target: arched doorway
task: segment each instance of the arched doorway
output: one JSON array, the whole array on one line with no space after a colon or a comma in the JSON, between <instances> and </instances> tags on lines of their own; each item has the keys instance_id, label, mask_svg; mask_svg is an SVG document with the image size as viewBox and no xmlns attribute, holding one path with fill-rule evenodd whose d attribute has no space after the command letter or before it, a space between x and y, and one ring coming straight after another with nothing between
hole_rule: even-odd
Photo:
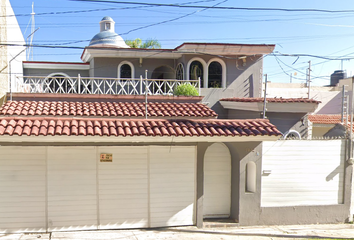
<instances>
[{"instance_id":1,"label":"arched doorway","mask_svg":"<svg viewBox=\"0 0 354 240\"><path fill-rule=\"evenodd\" d=\"M155 68L153 72L152 71L151 79L155 80L158 79L174 79L175 77L175 70L172 68L168 66L162 66ZM150 91L154 94L167 94L169 90L169 89L166 82L162 81L154 81L150 83L149 87Z\"/></svg>"},{"instance_id":2,"label":"arched doorway","mask_svg":"<svg viewBox=\"0 0 354 240\"><path fill-rule=\"evenodd\" d=\"M214 143L206 150L204 158L204 184L203 217L206 218L227 218L230 216L231 202L231 155L227 146L222 143Z\"/></svg>"},{"instance_id":3,"label":"arched doorway","mask_svg":"<svg viewBox=\"0 0 354 240\"><path fill-rule=\"evenodd\" d=\"M156 68L155 68L153 72L152 73L151 78L154 79L173 79L175 78L175 74L174 69L168 66L161 66Z\"/></svg>"},{"instance_id":4,"label":"arched doorway","mask_svg":"<svg viewBox=\"0 0 354 240\"><path fill-rule=\"evenodd\" d=\"M196 61L191 62L189 70L189 79L192 80L198 80L199 78L201 79L200 83L202 88L203 86L204 88L204 69L203 65L200 61L194 60Z\"/></svg>"}]
</instances>

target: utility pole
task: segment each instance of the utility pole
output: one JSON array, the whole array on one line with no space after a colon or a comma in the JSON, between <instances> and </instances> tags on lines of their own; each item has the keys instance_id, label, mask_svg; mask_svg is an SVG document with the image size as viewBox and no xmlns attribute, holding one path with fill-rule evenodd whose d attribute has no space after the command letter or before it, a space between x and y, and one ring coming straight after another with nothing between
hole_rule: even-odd
<instances>
[{"instance_id":1,"label":"utility pole","mask_svg":"<svg viewBox=\"0 0 354 240\"><path fill-rule=\"evenodd\" d=\"M263 119L266 119L266 104L267 88L267 74L265 74L265 84L264 93L264 97L263 112Z\"/></svg>"},{"instance_id":2,"label":"utility pole","mask_svg":"<svg viewBox=\"0 0 354 240\"><path fill-rule=\"evenodd\" d=\"M311 84L310 85L311 81L311 61L307 62L309 63L308 74L307 84L308 90L308 99L310 99L310 92L311 86L310 88Z\"/></svg>"},{"instance_id":3,"label":"utility pole","mask_svg":"<svg viewBox=\"0 0 354 240\"><path fill-rule=\"evenodd\" d=\"M32 47L33 41L33 34L39 29L35 30L35 17L34 6L34 2L32 2L32 6L31 19L31 34L27 37L27 41L29 37L29 44L28 42L27 43L29 46L29 51L27 53L27 61L32 60L33 60L33 45Z\"/></svg>"}]
</instances>

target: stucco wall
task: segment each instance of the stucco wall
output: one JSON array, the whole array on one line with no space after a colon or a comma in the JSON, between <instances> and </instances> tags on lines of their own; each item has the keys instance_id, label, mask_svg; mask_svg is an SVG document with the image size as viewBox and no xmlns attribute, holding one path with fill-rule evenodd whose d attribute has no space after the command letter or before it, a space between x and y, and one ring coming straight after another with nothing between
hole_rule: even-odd
<instances>
[{"instance_id":1,"label":"stucco wall","mask_svg":"<svg viewBox=\"0 0 354 240\"><path fill-rule=\"evenodd\" d=\"M261 85L262 75L263 61L256 58L252 61L248 61L245 66L244 66L235 63L241 61L232 59L225 60L227 67L227 88L205 88L201 89L201 95L204 96L203 102L207 103L209 107L210 107L219 114L219 118L226 118L228 113L221 105L218 101L222 98L241 97L260 97L261 93Z\"/></svg>"},{"instance_id":2,"label":"stucco wall","mask_svg":"<svg viewBox=\"0 0 354 240\"><path fill-rule=\"evenodd\" d=\"M2 98L5 94L7 90L8 86L8 61L7 57L8 55L6 46L0 46L0 98ZM0 43L6 43L7 41L7 26L6 22L7 18L3 17L0 17ZM5 17L6 13L6 0L0 0L0 15Z\"/></svg>"},{"instance_id":3,"label":"stucco wall","mask_svg":"<svg viewBox=\"0 0 354 240\"><path fill-rule=\"evenodd\" d=\"M81 77L89 77L89 70L75 70L57 69L38 69L28 68L24 68L23 74L25 75L23 76L43 76L45 77L49 75L55 73L59 73L57 74L63 73L69 76L74 77L78 77L78 75L79 73Z\"/></svg>"},{"instance_id":4,"label":"stucco wall","mask_svg":"<svg viewBox=\"0 0 354 240\"><path fill-rule=\"evenodd\" d=\"M285 113L267 112L266 115L270 122L276 126L278 130L282 132L283 133L285 133L290 130L295 130L299 132L302 138L306 138L307 136L307 122L305 117L306 113Z\"/></svg>"},{"instance_id":5,"label":"stucco wall","mask_svg":"<svg viewBox=\"0 0 354 240\"><path fill-rule=\"evenodd\" d=\"M306 113L284 113L270 112L266 112L266 116L269 121L277 127L277 129L283 133L285 133L290 130L295 130L299 132L302 138L306 138L308 134L307 128ZM238 110L228 109L228 113L226 118L231 119L250 119L261 118L263 117L261 112L251 111Z\"/></svg>"},{"instance_id":6,"label":"stucco wall","mask_svg":"<svg viewBox=\"0 0 354 240\"><path fill-rule=\"evenodd\" d=\"M155 68L162 66L167 66L171 67L171 71L174 71L175 67L176 61L172 59L143 59L140 68L139 58L95 58L93 67L94 75L90 77L103 77L118 78L118 65L123 61L127 61L131 62L134 66L135 70L135 78L139 78L141 74L145 79L145 70L148 70L148 78L150 78Z\"/></svg>"},{"instance_id":7,"label":"stucco wall","mask_svg":"<svg viewBox=\"0 0 354 240\"><path fill-rule=\"evenodd\" d=\"M22 61L26 61L26 48L22 46L7 46L7 55L8 53L7 59L9 63L8 71L10 72L11 67L11 86L15 91L16 81L16 76L23 76ZM12 8L9 0L7 0L6 5L7 11L6 9L7 21L7 43L14 43L18 45L24 45L25 41L21 30Z\"/></svg>"}]
</instances>

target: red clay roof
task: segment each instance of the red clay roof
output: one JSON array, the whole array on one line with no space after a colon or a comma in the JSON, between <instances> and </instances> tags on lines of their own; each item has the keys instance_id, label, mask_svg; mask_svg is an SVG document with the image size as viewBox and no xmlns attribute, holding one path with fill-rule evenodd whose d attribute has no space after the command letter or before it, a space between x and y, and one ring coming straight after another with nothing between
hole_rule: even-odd
<instances>
[{"instance_id":1,"label":"red clay roof","mask_svg":"<svg viewBox=\"0 0 354 240\"><path fill-rule=\"evenodd\" d=\"M313 99L301 98L267 98L267 102L276 103L316 103L318 104L322 102ZM242 102L264 102L264 98L222 98L224 99L220 99L220 101Z\"/></svg>"},{"instance_id":2,"label":"red clay roof","mask_svg":"<svg viewBox=\"0 0 354 240\"><path fill-rule=\"evenodd\" d=\"M37 116L76 116L99 117L145 117L145 102L72 102L50 101L9 101L0 108L0 115ZM214 111L205 105L200 103L192 103L148 102L148 117L167 117L172 118L177 117L200 118L214 118L218 116Z\"/></svg>"},{"instance_id":3,"label":"red clay roof","mask_svg":"<svg viewBox=\"0 0 354 240\"><path fill-rule=\"evenodd\" d=\"M281 134L274 125L265 119L239 120L174 120L158 119L152 120L148 119L120 120L115 120L104 118L79 118L75 119L71 118L37 117L2 117L0 123L0 135L19 135L36 136L41 135L46 136L50 135L52 136L56 135L76 136L80 135L85 136L212 136L280 136Z\"/></svg>"},{"instance_id":4,"label":"red clay roof","mask_svg":"<svg viewBox=\"0 0 354 240\"><path fill-rule=\"evenodd\" d=\"M312 123L323 124L334 124L341 123L341 115L330 115L318 114L308 115L308 120L312 122Z\"/></svg>"}]
</instances>

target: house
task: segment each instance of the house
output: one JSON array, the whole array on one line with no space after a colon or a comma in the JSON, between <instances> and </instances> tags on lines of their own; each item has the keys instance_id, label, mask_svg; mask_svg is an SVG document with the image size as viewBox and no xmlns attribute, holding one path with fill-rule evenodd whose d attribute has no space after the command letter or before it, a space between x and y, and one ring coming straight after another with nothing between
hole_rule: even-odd
<instances>
[{"instance_id":1,"label":"house","mask_svg":"<svg viewBox=\"0 0 354 240\"><path fill-rule=\"evenodd\" d=\"M185 43L173 49L133 49L126 46L122 38L114 32L114 20L106 16L100 23L100 31L82 53L83 63L23 61L24 76L17 79L0 110L0 190L3 194L0 204L0 214L5 220L0 221L0 232L32 232L99 229L142 228L191 225L202 227L205 218L227 218L241 225L267 224L326 223L345 222L349 214L351 189L350 178L352 171L345 159L345 140L318 141L279 140L284 134L270 121L277 119L280 111L290 118L298 118L317 107L320 102L312 100L269 99L267 116L271 119L261 119L262 65L263 55L273 51L275 45L253 44ZM200 97L177 97L172 94L174 87L183 83L192 84L201 92ZM293 126L291 121L285 121L278 126L285 129Z\"/></svg>"},{"instance_id":2,"label":"house","mask_svg":"<svg viewBox=\"0 0 354 240\"><path fill-rule=\"evenodd\" d=\"M349 106L351 106L351 100L352 78L346 78L344 79L337 79L337 81L331 80L331 85L323 86L313 86L310 88L304 84L290 83L268 83L267 94L267 98L277 98L308 99L309 93L313 100L318 101L317 108L311 110L295 125L291 129L299 132L302 137L310 139L313 137L315 138L328 137L345 137L345 129L343 126L350 125L349 114ZM280 127L273 121L272 123Z\"/></svg>"},{"instance_id":3,"label":"house","mask_svg":"<svg viewBox=\"0 0 354 240\"><path fill-rule=\"evenodd\" d=\"M23 62L24 77L20 78L12 90L14 92L38 92L110 94L144 94L147 87L149 94L171 94L176 84L187 82L194 85L199 89L204 102L219 114L221 118L226 118L226 112L219 103L219 99L229 97L261 97L263 56L272 52L276 45L258 44L232 44L210 43L184 43L173 49L137 49L128 47L122 38L115 31L113 18L105 17L100 22L100 32L93 37L89 45L84 50L81 57L83 63L50 62Z\"/></svg>"},{"instance_id":4,"label":"house","mask_svg":"<svg viewBox=\"0 0 354 240\"><path fill-rule=\"evenodd\" d=\"M237 119L267 118L272 123L277 126L278 130L282 132L286 138L289 134L294 134L291 136L299 138L307 137L307 131L308 125L306 117L309 113L314 112L321 102L313 99L303 98L281 98L228 98L220 99L220 102L223 107L228 110L228 118L231 119L235 118Z\"/></svg>"},{"instance_id":5,"label":"house","mask_svg":"<svg viewBox=\"0 0 354 240\"><path fill-rule=\"evenodd\" d=\"M13 93L13 100L4 104L0 110L0 131L1 153L0 160L1 182L0 189L3 195L0 206L1 217L7 220L0 223L0 232L34 232L89 229L139 228L190 225L202 226L204 217L224 217L239 220L239 173L239 162L258 145L265 140L274 141L282 134L267 120L258 119L246 120L230 120L216 119L216 113L205 105L200 103L201 97L150 96L146 104L144 96L104 95L47 94Z\"/></svg>"},{"instance_id":6,"label":"house","mask_svg":"<svg viewBox=\"0 0 354 240\"><path fill-rule=\"evenodd\" d=\"M9 0L0 0L0 8L2 17L0 19L0 56L1 54L0 63L0 105L4 101L3 97L5 96L6 92L10 92L10 86L15 83L15 76L22 77L22 70L23 72L22 62L26 60L26 55L25 48L19 45L24 45L25 43L22 33L14 13Z\"/></svg>"}]
</instances>

